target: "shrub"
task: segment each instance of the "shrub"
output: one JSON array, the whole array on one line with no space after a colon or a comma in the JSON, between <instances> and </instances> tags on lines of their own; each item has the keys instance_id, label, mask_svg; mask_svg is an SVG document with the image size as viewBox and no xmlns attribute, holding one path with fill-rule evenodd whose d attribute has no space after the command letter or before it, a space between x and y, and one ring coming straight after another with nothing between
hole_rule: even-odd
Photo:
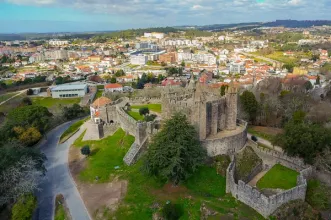
<instances>
[{"instance_id":1,"label":"shrub","mask_svg":"<svg viewBox=\"0 0 331 220\"><path fill-rule=\"evenodd\" d=\"M91 148L87 145L85 145L85 146L81 148L81 154L87 156L89 156L91 152L90 149Z\"/></svg>"},{"instance_id":2,"label":"shrub","mask_svg":"<svg viewBox=\"0 0 331 220\"><path fill-rule=\"evenodd\" d=\"M164 206L162 210L162 216L167 220L177 220L182 216L183 212L183 211L180 205L176 204L173 204L169 203Z\"/></svg>"},{"instance_id":3,"label":"shrub","mask_svg":"<svg viewBox=\"0 0 331 220\"><path fill-rule=\"evenodd\" d=\"M149 114L149 110L148 107L143 107L139 109L139 114L141 115L145 115Z\"/></svg>"},{"instance_id":4,"label":"shrub","mask_svg":"<svg viewBox=\"0 0 331 220\"><path fill-rule=\"evenodd\" d=\"M145 115L144 120L145 121L147 122L152 121L157 117L155 114L150 114L152 115Z\"/></svg>"},{"instance_id":5,"label":"shrub","mask_svg":"<svg viewBox=\"0 0 331 220\"><path fill-rule=\"evenodd\" d=\"M35 209L37 205L37 201L35 197L31 194L27 194L29 195L22 196L15 204L12 209L12 220L28 220L32 219L32 216Z\"/></svg>"},{"instance_id":6,"label":"shrub","mask_svg":"<svg viewBox=\"0 0 331 220\"><path fill-rule=\"evenodd\" d=\"M26 93L28 95L33 95L33 90L32 89L28 89Z\"/></svg>"}]
</instances>

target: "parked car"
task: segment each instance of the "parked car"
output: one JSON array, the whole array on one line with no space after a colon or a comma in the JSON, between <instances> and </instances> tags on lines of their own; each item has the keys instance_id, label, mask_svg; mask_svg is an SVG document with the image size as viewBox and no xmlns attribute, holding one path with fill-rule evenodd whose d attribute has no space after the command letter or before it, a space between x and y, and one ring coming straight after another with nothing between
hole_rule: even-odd
<instances>
[{"instance_id":1,"label":"parked car","mask_svg":"<svg viewBox=\"0 0 331 220\"><path fill-rule=\"evenodd\" d=\"M251 138L252 141L257 142L258 140L258 138L257 137L252 135Z\"/></svg>"}]
</instances>

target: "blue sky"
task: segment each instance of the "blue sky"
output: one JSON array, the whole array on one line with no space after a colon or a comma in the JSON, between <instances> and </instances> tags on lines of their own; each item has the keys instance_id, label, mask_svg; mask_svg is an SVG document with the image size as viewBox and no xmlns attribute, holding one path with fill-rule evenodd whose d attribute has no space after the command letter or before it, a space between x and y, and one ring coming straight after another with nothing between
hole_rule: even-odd
<instances>
[{"instance_id":1,"label":"blue sky","mask_svg":"<svg viewBox=\"0 0 331 220\"><path fill-rule=\"evenodd\" d=\"M0 29L0 33L37 32L80 31L93 31L114 30L132 28L164 26L187 25L219 24L256 21L270 21L278 19L297 19L302 20L331 19L329 12L331 9L331 0L0 0L0 20L1 24Z\"/></svg>"}]
</instances>

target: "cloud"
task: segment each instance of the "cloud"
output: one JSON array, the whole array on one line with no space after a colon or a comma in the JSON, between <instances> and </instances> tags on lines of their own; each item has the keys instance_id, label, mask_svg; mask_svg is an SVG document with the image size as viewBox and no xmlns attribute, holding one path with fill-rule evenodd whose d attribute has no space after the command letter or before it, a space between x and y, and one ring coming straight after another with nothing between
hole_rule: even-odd
<instances>
[{"instance_id":1,"label":"cloud","mask_svg":"<svg viewBox=\"0 0 331 220\"><path fill-rule=\"evenodd\" d=\"M328 12L331 8L330 0L319 0L315 1L309 0L0 0L0 2L6 2L21 5L37 6L40 7L48 7L71 8L92 17L98 15L109 16L118 23L125 22L134 26L152 26L190 24L233 23L234 22L260 21L265 21L279 19L329 19Z\"/></svg>"}]
</instances>

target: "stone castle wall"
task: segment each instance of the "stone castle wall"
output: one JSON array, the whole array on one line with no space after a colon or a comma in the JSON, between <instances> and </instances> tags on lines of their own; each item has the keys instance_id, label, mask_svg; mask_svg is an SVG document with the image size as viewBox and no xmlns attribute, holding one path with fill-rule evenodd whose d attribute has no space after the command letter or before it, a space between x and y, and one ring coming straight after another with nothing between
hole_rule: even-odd
<instances>
[{"instance_id":1,"label":"stone castle wall","mask_svg":"<svg viewBox=\"0 0 331 220\"><path fill-rule=\"evenodd\" d=\"M223 154L232 155L236 152L240 150L245 146L247 139L247 124L246 122L242 122L241 127L242 125L241 130L236 133L232 135L231 133L226 136L219 138L202 140L201 142L203 147L206 148L208 156L212 157Z\"/></svg>"},{"instance_id":2,"label":"stone castle wall","mask_svg":"<svg viewBox=\"0 0 331 220\"><path fill-rule=\"evenodd\" d=\"M310 167L304 163L303 159L296 157L291 157L284 153L270 149L258 147L257 143L253 142L254 141L249 140L247 144L252 147L252 149L256 152L259 157L263 159L264 163L271 165L278 163L282 164L282 165L298 171L299 171L308 167Z\"/></svg>"},{"instance_id":3,"label":"stone castle wall","mask_svg":"<svg viewBox=\"0 0 331 220\"><path fill-rule=\"evenodd\" d=\"M306 195L307 183L306 179L312 174L312 168L310 167L305 169L301 171L297 179L297 186L293 188L277 194L268 197L261 193L258 189L246 184L241 179L236 184L235 177L235 160L232 160L227 169L226 182L226 192L231 194L240 201L251 207L265 217L267 217L273 213L277 208L286 203L290 201L299 199L304 200Z\"/></svg>"}]
</instances>

